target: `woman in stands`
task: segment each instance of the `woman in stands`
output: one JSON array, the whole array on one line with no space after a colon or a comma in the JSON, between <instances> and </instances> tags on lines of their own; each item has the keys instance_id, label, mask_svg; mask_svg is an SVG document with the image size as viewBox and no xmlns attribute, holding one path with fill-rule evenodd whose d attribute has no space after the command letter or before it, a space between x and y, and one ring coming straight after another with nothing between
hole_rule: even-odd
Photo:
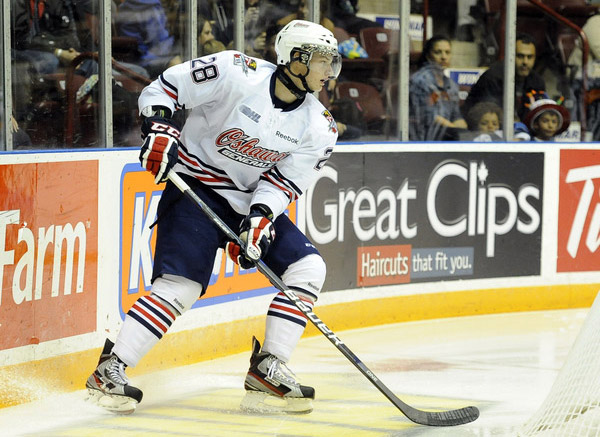
<instances>
[{"instance_id":1,"label":"woman in stands","mask_svg":"<svg viewBox=\"0 0 600 437\"><path fill-rule=\"evenodd\" d=\"M429 141L458 140L458 133L468 127L461 114L459 107L459 93L458 85L448 77L444 75L444 69L450 66L451 50L450 40L442 36L434 36L425 43L418 65L419 69L414 73L410 80L410 117L409 136L411 141Z\"/></svg>"}]
</instances>

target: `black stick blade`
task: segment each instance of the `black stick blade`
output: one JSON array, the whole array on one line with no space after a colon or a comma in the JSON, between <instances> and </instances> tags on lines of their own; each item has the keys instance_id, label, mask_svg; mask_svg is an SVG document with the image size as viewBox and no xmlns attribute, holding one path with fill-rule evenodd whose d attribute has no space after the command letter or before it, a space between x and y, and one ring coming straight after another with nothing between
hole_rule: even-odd
<instances>
[{"instance_id":1,"label":"black stick blade","mask_svg":"<svg viewBox=\"0 0 600 437\"><path fill-rule=\"evenodd\" d=\"M465 424L472 422L479 417L479 410L473 406L463 408L454 410L438 412L428 412L415 409L412 411L404 411L405 415L412 421L421 425L434 426L453 426Z\"/></svg>"}]
</instances>

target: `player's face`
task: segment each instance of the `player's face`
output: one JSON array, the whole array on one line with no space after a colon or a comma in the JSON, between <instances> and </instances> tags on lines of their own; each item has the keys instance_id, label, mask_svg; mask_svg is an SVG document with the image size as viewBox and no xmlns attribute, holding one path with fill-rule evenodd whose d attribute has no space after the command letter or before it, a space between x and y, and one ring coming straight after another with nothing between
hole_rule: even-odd
<instances>
[{"instance_id":1,"label":"player's face","mask_svg":"<svg viewBox=\"0 0 600 437\"><path fill-rule=\"evenodd\" d=\"M557 114L552 112L545 112L538 117L536 121L536 134L541 138L545 139L549 139L554 136L558 129L559 118Z\"/></svg>"},{"instance_id":2,"label":"player's face","mask_svg":"<svg viewBox=\"0 0 600 437\"><path fill-rule=\"evenodd\" d=\"M483 115L478 123L478 127L481 132L494 132L499 129L500 123L499 119L497 114L493 112L488 112Z\"/></svg>"},{"instance_id":3,"label":"player's face","mask_svg":"<svg viewBox=\"0 0 600 437\"><path fill-rule=\"evenodd\" d=\"M430 61L439 65L444 68L448 68L450 64L451 52L451 47L449 42L444 40L440 40L435 43L429 54L429 59Z\"/></svg>"},{"instance_id":4,"label":"player's face","mask_svg":"<svg viewBox=\"0 0 600 437\"><path fill-rule=\"evenodd\" d=\"M536 55L536 49L534 44L527 44L517 40L516 45L516 51L515 64L516 74L521 77L525 77L529 75L534 66Z\"/></svg>"},{"instance_id":5,"label":"player's face","mask_svg":"<svg viewBox=\"0 0 600 437\"><path fill-rule=\"evenodd\" d=\"M320 91L325 84L333 74L332 63L333 57L317 53L313 53L309 66L310 67L309 74L305 77L310 89L317 92Z\"/></svg>"}]
</instances>

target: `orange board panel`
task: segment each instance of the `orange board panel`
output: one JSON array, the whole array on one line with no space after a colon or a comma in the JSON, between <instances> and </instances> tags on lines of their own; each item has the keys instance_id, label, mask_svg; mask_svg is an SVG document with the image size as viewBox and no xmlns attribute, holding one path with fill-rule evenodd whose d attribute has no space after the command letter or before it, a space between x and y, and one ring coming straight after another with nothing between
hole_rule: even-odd
<instances>
[{"instance_id":1,"label":"orange board panel","mask_svg":"<svg viewBox=\"0 0 600 437\"><path fill-rule=\"evenodd\" d=\"M76 161L51 163L0 165L0 261L0 349L7 349L92 332L96 329L98 238L98 161Z\"/></svg>"}]
</instances>

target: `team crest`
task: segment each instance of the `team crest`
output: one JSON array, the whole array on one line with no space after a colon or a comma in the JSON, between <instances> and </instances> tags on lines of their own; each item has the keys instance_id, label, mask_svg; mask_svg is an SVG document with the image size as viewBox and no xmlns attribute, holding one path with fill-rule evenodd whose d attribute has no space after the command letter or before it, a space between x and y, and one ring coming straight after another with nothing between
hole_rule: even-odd
<instances>
[{"instance_id":1,"label":"team crest","mask_svg":"<svg viewBox=\"0 0 600 437\"><path fill-rule=\"evenodd\" d=\"M241 66L243 70L246 75L248 74L248 69L250 69L256 71L257 65L256 60L253 59L246 56L242 54L234 54L234 65Z\"/></svg>"},{"instance_id":2,"label":"team crest","mask_svg":"<svg viewBox=\"0 0 600 437\"><path fill-rule=\"evenodd\" d=\"M326 110L321 113L325 117L329 124L329 130L334 133L338 133L337 126L337 125L331 113L327 110Z\"/></svg>"}]
</instances>

